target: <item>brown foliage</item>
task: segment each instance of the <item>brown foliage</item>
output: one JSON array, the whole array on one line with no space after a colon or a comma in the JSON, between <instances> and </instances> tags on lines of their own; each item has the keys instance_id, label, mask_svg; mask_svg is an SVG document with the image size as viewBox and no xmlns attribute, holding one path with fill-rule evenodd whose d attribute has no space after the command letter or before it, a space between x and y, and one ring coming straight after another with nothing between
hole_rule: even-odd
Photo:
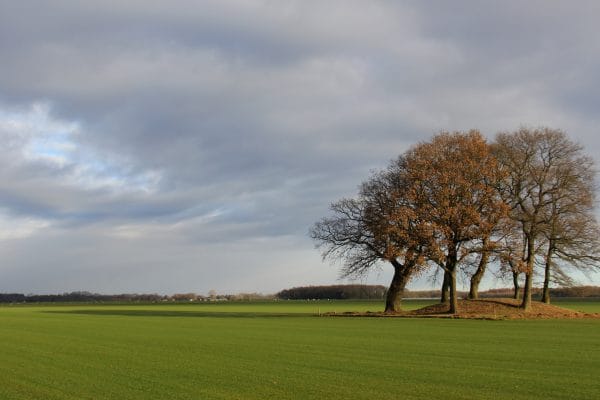
<instances>
[{"instance_id":1,"label":"brown foliage","mask_svg":"<svg viewBox=\"0 0 600 400\"><path fill-rule=\"evenodd\" d=\"M536 259L545 257L547 290L550 269L554 270L554 281L568 282L568 276L561 267L565 261L581 269L594 269L600 257L600 230L591 211L594 197L592 160L581 154L581 147L569 141L563 132L544 128L532 131L524 128L512 133L500 133L494 145L489 145L478 131L440 133L428 141L417 144L390 164L387 169L373 174L361 187L357 198L339 200L331 206L333 214L316 223L309 233L322 250L324 258L344 260L342 276L358 276L368 273L380 260L390 263L395 271L386 302L386 311L399 311L402 293L409 280L433 262L446 272L445 280L450 286L450 311L455 312L457 307L456 270L469 254L480 254L471 292L476 292L487 263L492 257L512 274L517 294L519 274L525 273L526 279L523 307L527 307L531 300L532 278Z\"/></svg>"},{"instance_id":2,"label":"brown foliage","mask_svg":"<svg viewBox=\"0 0 600 400\"><path fill-rule=\"evenodd\" d=\"M410 184L407 196L415 211L428 228L429 237L433 239L426 249L426 257L437 264L450 275L450 308L453 313L456 308L456 270L459 260L466 255L466 244L472 241L488 237L508 210L497 191L498 186L504 176L491 152L488 144L478 131L474 130L467 132L442 133L434 137L432 141L420 144L412 148L405 157Z\"/></svg>"},{"instance_id":3,"label":"brown foliage","mask_svg":"<svg viewBox=\"0 0 600 400\"><path fill-rule=\"evenodd\" d=\"M501 178L501 173L486 141L478 131L473 130L468 132L442 133L434 137L432 141L420 144L411 149L406 156L407 168L410 174L411 185L409 195L413 203L417 205L419 214L430 223L433 230L448 242L463 242L477 238L490 231L504 213L506 207L499 198L496 189ZM443 259L445 251L441 251L440 255Z\"/></svg>"},{"instance_id":4,"label":"brown foliage","mask_svg":"<svg viewBox=\"0 0 600 400\"><path fill-rule=\"evenodd\" d=\"M379 261L389 262L394 267L394 276L389 289L386 301L386 311L394 312L399 310L403 291L409 280L425 266L425 258L421 255L431 236L422 233L422 224L405 195L407 191L406 172L401 158L386 170L374 173L370 179L362 184L358 198L354 199L343 199L331 205L333 216L327 217L316 223L310 232L310 236L317 242L317 246L323 249L323 258L344 259L342 275L352 277L366 274Z\"/></svg>"}]
</instances>

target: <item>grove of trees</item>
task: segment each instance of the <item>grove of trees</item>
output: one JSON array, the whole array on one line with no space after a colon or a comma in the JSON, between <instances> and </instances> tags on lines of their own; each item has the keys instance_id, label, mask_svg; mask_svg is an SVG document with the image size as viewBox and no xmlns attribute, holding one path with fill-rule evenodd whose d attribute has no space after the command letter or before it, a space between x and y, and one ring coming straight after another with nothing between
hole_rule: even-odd
<instances>
[{"instance_id":1,"label":"grove of trees","mask_svg":"<svg viewBox=\"0 0 600 400\"><path fill-rule=\"evenodd\" d=\"M309 286L295 287L282 290L276 294L276 298L287 300L315 299L324 299L328 300L339 299L376 299L380 300L384 298L386 291L386 287L379 285L370 285L353 284L349 285L336 285L314 286Z\"/></svg>"},{"instance_id":2,"label":"grove of trees","mask_svg":"<svg viewBox=\"0 0 600 400\"><path fill-rule=\"evenodd\" d=\"M356 277L364 275L384 264L392 265L394 273L386 297L385 312L393 313L401 310L401 300L409 280L432 268L437 268L444 274L440 301L449 303L449 313L457 312L457 272L469 275L470 285L469 298L477 299L480 283L490 264L496 266L495 273L512 278L515 296L519 295L520 278L524 277L522 308L526 310L530 307L534 279L543 278L543 301L550 302L550 284L568 285L573 283L570 272L576 270L586 273L597 269L600 258L600 231L594 213L595 183L596 174L592 159L583 153L583 148L569 139L563 131L546 128L532 129L522 128L514 132L499 133L493 142L489 142L476 130L465 132L442 132L428 141L417 144L391 162L386 169L376 172L359 186L358 197L341 199L331 205L331 214L317 222L309 232L325 259L343 260L342 277Z\"/></svg>"}]
</instances>

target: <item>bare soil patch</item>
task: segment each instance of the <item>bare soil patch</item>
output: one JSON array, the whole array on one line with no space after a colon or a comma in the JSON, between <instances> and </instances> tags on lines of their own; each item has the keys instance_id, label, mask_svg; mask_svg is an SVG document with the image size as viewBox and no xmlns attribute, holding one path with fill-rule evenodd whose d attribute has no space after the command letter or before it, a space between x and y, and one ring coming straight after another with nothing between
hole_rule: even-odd
<instances>
[{"instance_id":1,"label":"bare soil patch","mask_svg":"<svg viewBox=\"0 0 600 400\"><path fill-rule=\"evenodd\" d=\"M498 298L489 299L472 300L458 300L458 312L455 314L449 314L449 304L436 304L415 310L392 314L386 313L374 313L370 312L364 313L359 313L327 314L338 316L361 316L386 317L454 318L477 319L492 319L496 320L505 319L568 319L591 318L600 318L600 313L584 313L536 301L532 301L530 309L527 312L520 308L521 300Z\"/></svg>"}]
</instances>

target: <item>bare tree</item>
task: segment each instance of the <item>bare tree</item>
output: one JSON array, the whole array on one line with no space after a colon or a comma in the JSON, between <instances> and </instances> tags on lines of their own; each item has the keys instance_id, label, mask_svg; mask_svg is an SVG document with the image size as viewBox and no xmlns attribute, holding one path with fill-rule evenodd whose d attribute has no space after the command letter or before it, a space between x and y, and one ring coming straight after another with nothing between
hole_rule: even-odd
<instances>
[{"instance_id":1,"label":"bare tree","mask_svg":"<svg viewBox=\"0 0 600 400\"><path fill-rule=\"evenodd\" d=\"M575 283L566 270L570 267L585 273L599 270L600 254L600 228L593 213L590 208L592 203L586 205L585 199L581 199L581 203L572 208L568 207L563 208L555 204L551 207L552 213L549 225L545 233L546 237L546 251L544 255L544 280L542 296L542 301L550 304L550 285L552 281L563 286L573 285Z\"/></svg>"},{"instance_id":2,"label":"bare tree","mask_svg":"<svg viewBox=\"0 0 600 400\"><path fill-rule=\"evenodd\" d=\"M586 181L590 180L591 160L582 155L582 148L568 139L564 132L547 128L533 129L522 128L512 133L501 133L497 135L494 153L507 174L503 192L504 199L511 206L511 218L519 224L524 239L522 257L519 264L524 268L525 280L522 308L529 309L531 303L532 285L537 252L543 246L547 246L546 280L549 282L549 276L558 241L554 236L559 232L565 232L565 223L576 208L588 203L587 198L594 192L586 187Z\"/></svg>"},{"instance_id":3,"label":"bare tree","mask_svg":"<svg viewBox=\"0 0 600 400\"><path fill-rule=\"evenodd\" d=\"M499 266L498 277L503 277L510 276L513 284L513 298L518 300L520 297L520 287L519 278L525 269L523 261L526 250L526 242L520 226L514 221L510 219L504 221L503 228L503 235L496 250Z\"/></svg>"},{"instance_id":4,"label":"bare tree","mask_svg":"<svg viewBox=\"0 0 600 400\"><path fill-rule=\"evenodd\" d=\"M386 298L385 312L391 313L400 311L402 296L406 286L412 276L426 265L422 255L428 236L423 234L421 225L412 208L405 199L406 185L404 177L404 161L399 157L387 170L376 173L361 186L358 199L343 199L331 205L332 216L324 218L313 226L309 234L323 250L323 259L340 259L344 261L342 277L357 277L367 274L379 261L388 262L394 269L394 274Z\"/></svg>"}]
</instances>

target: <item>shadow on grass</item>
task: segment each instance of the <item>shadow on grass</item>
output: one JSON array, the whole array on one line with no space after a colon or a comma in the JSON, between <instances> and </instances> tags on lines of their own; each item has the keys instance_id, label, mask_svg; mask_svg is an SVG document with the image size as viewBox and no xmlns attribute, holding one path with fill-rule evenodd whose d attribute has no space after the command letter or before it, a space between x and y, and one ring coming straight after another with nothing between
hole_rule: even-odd
<instances>
[{"instance_id":1,"label":"shadow on grass","mask_svg":"<svg viewBox=\"0 0 600 400\"><path fill-rule=\"evenodd\" d=\"M154 317L181 317L204 318L270 318L293 317L301 317L312 316L315 314L307 313L282 313L260 312L222 312L200 311L177 311L155 310L95 310L84 309L80 310L57 311L55 310L49 311L40 311L44 313L59 314L71 314L80 315L103 316Z\"/></svg>"}]
</instances>

